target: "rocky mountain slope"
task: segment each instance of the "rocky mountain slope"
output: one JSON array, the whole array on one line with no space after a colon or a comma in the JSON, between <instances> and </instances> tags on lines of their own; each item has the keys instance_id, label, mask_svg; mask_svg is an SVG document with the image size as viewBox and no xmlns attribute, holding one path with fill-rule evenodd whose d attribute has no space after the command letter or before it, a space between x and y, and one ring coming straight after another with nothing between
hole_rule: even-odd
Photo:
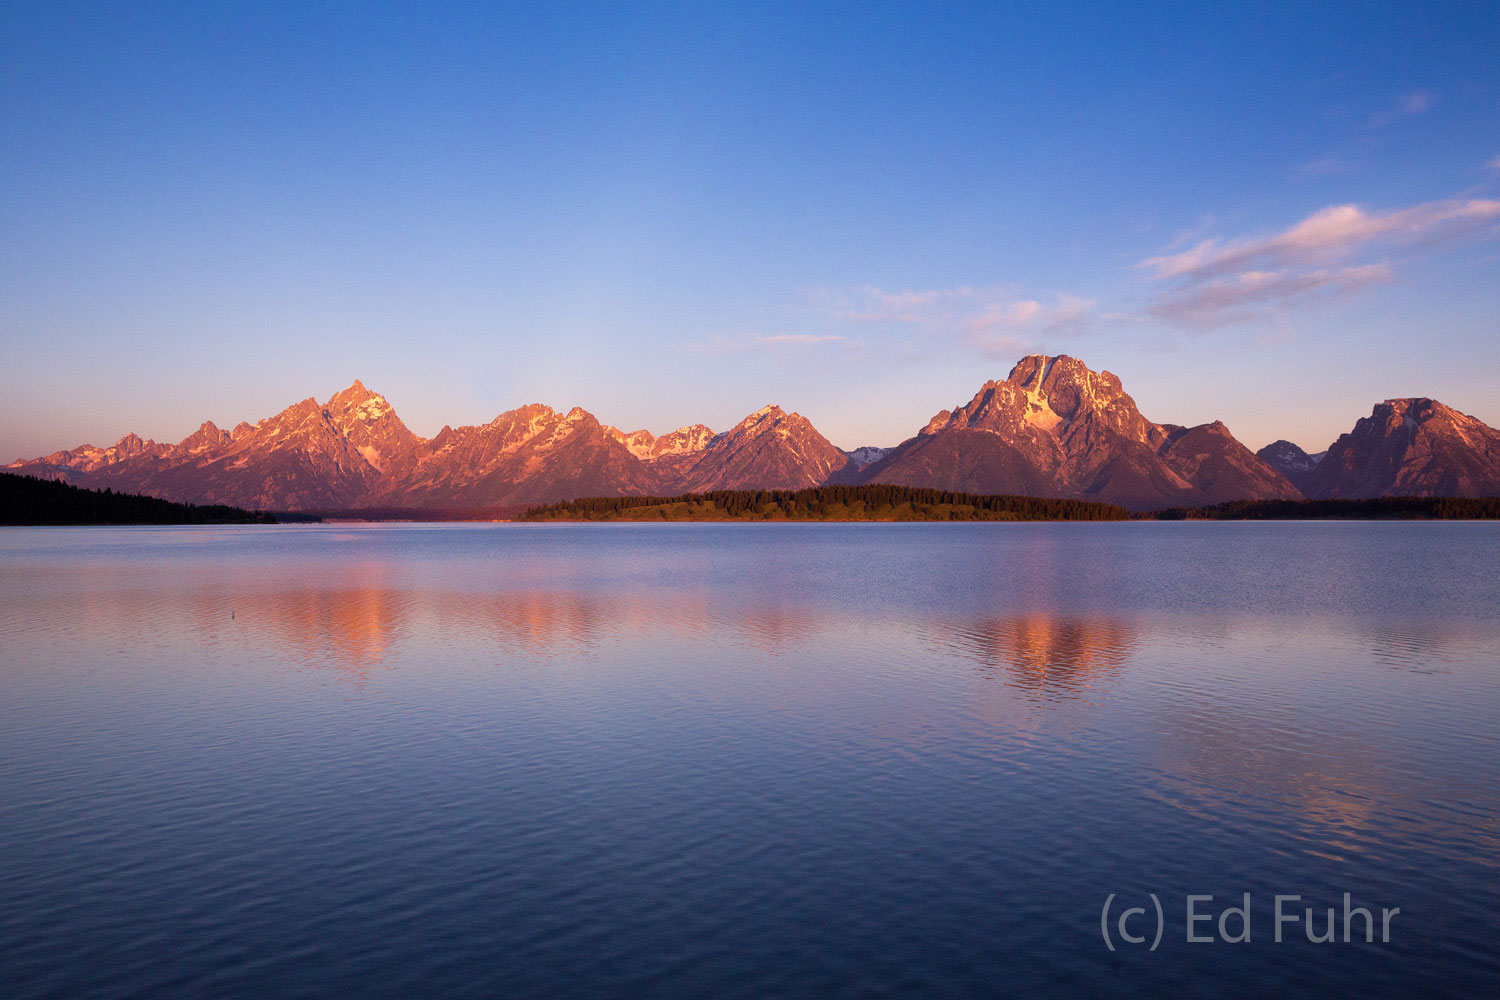
<instances>
[{"instance_id":1,"label":"rocky mountain slope","mask_svg":"<svg viewBox=\"0 0 1500 1000\"><path fill-rule=\"evenodd\" d=\"M1500 432L1430 399L1388 399L1320 456L1281 440L1252 455L1219 421L1190 427L1154 422L1143 416L1114 374L1093 371L1075 358L1034 355L1021 359L1005 380L987 382L967 404L938 413L918 434L894 448L837 449L804 416L767 405L722 434L696 423L657 437L646 430L623 432L577 407L563 413L538 403L507 411L483 426L445 427L428 440L409 430L386 399L357 381L322 404L310 397L266 419L226 431L207 421L181 442L167 445L128 434L107 448L88 445L10 464L11 471L185 502L229 504L254 509L385 507L459 508L520 506L590 496L670 495L719 489L796 489L827 484L886 483L985 494L1001 493L1096 500L1141 509L1281 498L1357 498L1405 494L1467 497L1500 495Z\"/></svg>"},{"instance_id":2,"label":"rocky mountain slope","mask_svg":"<svg viewBox=\"0 0 1500 1000\"><path fill-rule=\"evenodd\" d=\"M446 427L426 445L425 451L407 472L390 477L367 495L365 505L409 507L472 507L520 505L587 495L612 495L653 492L658 482L648 467L592 415L576 407L563 414L539 403L504 413L483 426Z\"/></svg>"},{"instance_id":3,"label":"rocky mountain slope","mask_svg":"<svg viewBox=\"0 0 1500 1000\"><path fill-rule=\"evenodd\" d=\"M677 483L699 458L715 435L712 429L702 424L687 425L657 438L645 429L625 433L607 425L605 430L626 445L635 456L650 466L664 484Z\"/></svg>"},{"instance_id":4,"label":"rocky mountain slope","mask_svg":"<svg viewBox=\"0 0 1500 1000\"><path fill-rule=\"evenodd\" d=\"M1429 398L1397 398L1377 404L1369 417L1361 418L1350 432L1340 436L1310 473L1306 491L1312 498L1367 498L1381 496L1433 496L1478 497L1500 496L1500 431Z\"/></svg>"},{"instance_id":5,"label":"rocky mountain slope","mask_svg":"<svg viewBox=\"0 0 1500 1000\"><path fill-rule=\"evenodd\" d=\"M749 415L732 429L713 438L688 468L668 488L667 493L699 492L715 489L797 489L824 484L850 464L850 458L824 438L803 415L783 411L779 406L769 405Z\"/></svg>"},{"instance_id":6,"label":"rocky mountain slope","mask_svg":"<svg viewBox=\"0 0 1500 1000\"><path fill-rule=\"evenodd\" d=\"M938 413L918 435L863 471L862 480L974 492L1067 497L1112 502L1135 509L1219 502L1232 499L1273 499L1299 496L1295 486L1238 442L1220 422L1188 428L1146 420L1114 374L1094 372L1076 358L1033 355L1020 360L1006 380L987 382L967 405Z\"/></svg>"},{"instance_id":7,"label":"rocky mountain slope","mask_svg":"<svg viewBox=\"0 0 1500 1000\"><path fill-rule=\"evenodd\" d=\"M1280 472L1300 490L1306 493L1312 472L1327 452L1323 452L1311 455L1292 442L1282 439L1268 445L1256 452L1257 457L1273 468Z\"/></svg>"}]
</instances>

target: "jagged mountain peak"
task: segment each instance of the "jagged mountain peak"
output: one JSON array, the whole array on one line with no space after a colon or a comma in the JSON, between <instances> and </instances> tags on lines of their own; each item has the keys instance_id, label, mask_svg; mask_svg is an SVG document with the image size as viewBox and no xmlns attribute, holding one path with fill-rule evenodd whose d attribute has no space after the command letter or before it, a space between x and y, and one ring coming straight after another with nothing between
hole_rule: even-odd
<instances>
[{"instance_id":1,"label":"jagged mountain peak","mask_svg":"<svg viewBox=\"0 0 1500 1000\"><path fill-rule=\"evenodd\" d=\"M195 432L185 438L174 447L173 451L180 455L189 456L201 455L217 451L228 445L232 439L230 434L220 429L211 421L204 421Z\"/></svg>"},{"instance_id":2,"label":"jagged mountain peak","mask_svg":"<svg viewBox=\"0 0 1500 1000\"><path fill-rule=\"evenodd\" d=\"M1191 427L1147 421L1115 376L1065 354L1022 357L1005 379L990 379L965 405L939 412L923 430L894 449L862 448L846 453L832 446L804 416L768 403L722 433L697 423L660 435L605 426L580 406L561 413L539 402L508 411L483 426L446 427L429 442L407 429L388 400L357 379L321 405L311 396L253 424L241 422L228 434L209 420L177 445L159 444L131 432L107 447L87 445L9 466L22 472L179 500L280 508L376 505L449 507L517 504L582 496L720 489L794 488L833 482L886 482L957 490L1110 500L1141 508L1295 496L1372 496L1408 493L1472 496L1500 494L1500 432L1430 397L1397 397L1380 402L1324 455L1310 455L1284 440L1251 455L1219 420Z\"/></svg>"},{"instance_id":3,"label":"jagged mountain peak","mask_svg":"<svg viewBox=\"0 0 1500 1000\"><path fill-rule=\"evenodd\" d=\"M1446 496L1474 497L1500 495L1500 431L1439 401L1425 397L1397 397L1375 404L1369 416L1358 419L1351 431L1340 436L1310 475L1307 493L1320 498L1362 498L1389 495Z\"/></svg>"},{"instance_id":4,"label":"jagged mountain peak","mask_svg":"<svg viewBox=\"0 0 1500 1000\"><path fill-rule=\"evenodd\" d=\"M709 439L701 454L680 482L680 488L686 490L764 488L798 488L821 484L851 465L851 460L818 432L807 418L795 412L789 413L776 404L768 404L747 416L732 428ZM698 434L708 432L705 426Z\"/></svg>"},{"instance_id":5,"label":"jagged mountain peak","mask_svg":"<svg viewBox=\"0 0 1500 1000\"><path fill-rule=\"evenodd\" d=\"M394 414L394 409L384 396L367 388L360 380L356 379L350 386L333 395L323 407L331 413L348 415L353 418L369 421L376 420Z\"/></svg>"},{"instance_id":6,"label":"jagged mountain peak","mask_svg":"<svg viewBox=\"0 0 1500 1000\"><path fill-rule=\"evenodd\" d=\"M1285 439L1279 439L1260 449L1256 454L1264 460L1270 461L1279 468L1283 466L1306 471L1314 467L1327 452L1309 453L1295 443Z\"/></svg>"},{"instance_id":7,"label":"jagged mountain peak","mask_svg":"<svg viewBox=\"0 0 1500 1000\"><path fill-rule=\"evenodd\" d=\"M1080 423L1095 423L1133 440L1156 447L1164 441L1166 430L1142 417L1133 399L1125 393L1118 377L1108 372L1095 372L1078 359L1065 355L1029 355L1017 363L1005 380L988 380L967 404L937 413L919 434L924 436L959 428L996 433L1006 437L1056 437L1074 432Z\"/></svg>"},{"instance_id":8,"label":"jagged mountain peak","mask_svg":"<svg viewBox=\"0 0 1500 1000\"><path fill-rule=\"evenodd\" d=\"M613 426L607 425L603 428L610 436L624 445L635 456L646 462L653 462L660 459L677 457L701 451L715 436L713 430L702 423L684 426L658 436L646 429L624 432Z\"/></svg>"},{"instance_id":9,"label":"jagged mountain peak","mask_svg":"<svg viewBox=\"0 0 1500 1000\"><path fill-rule=\"evenodd\" d=\"M549 406L541 403L530 403L499 414L484 427L498 427L519 420L542 420L554 418L559 415Z\"/></svg>"},{"instance_id":10,"label":"jagged mountain peak","mask_svg":"<svg viewBox=\"0 0 1500 1000\"><path fill-rule=\"evenodd\" d=\"M1215 502L1221 499L1271 498L1298 495L1291 483L1244 448L1219 421L1192 427L1154 423L1143 416L1114 373L1094 371L1076 357L1033 354L1019 360L1005 380L988 380L967 404L937 413L920 433L860 472L862 480L970 491L1080 497L1144 507Z\"/></svg>"},{"instance_id":11,"label":"jagged mountain peak","mask_svg":"<svg viewBox=\"0 0 1500 1000\"><path fill-rule=\"evenodd\" d=\"M1428 397L1398 397L1387 399L1376 405L1372 413L1372 418L1390 414L1420 422L1437 417L1451 417L1467 420L1475 420L1439 401Z\"/></svg>"},{"instance_id":12,"label":"jagged mountain peak","mask_svg":"<svg viewBox=\"0 0 1500 1000\"><path fill-rule=\"evenodd\" d=\"M649 430L640 429L629 432L624 432L612 425L604 425L605 432L625 446L633 455L643 460L649 460L652 456L652 451L657 439Z\"/></svg>"},{"instance_id":13,"label":"jagged mountain peak","mask_svg":"<svg viewBox=\"0 0 1500 1000\"><path fill-rule=\"evenodd\" d=\"M773 403L766 405L746 416L737 426L746 427L765 422L778 420L788 415L779 405ZM795 417L801 415L791 414Z\"/></svg>"},{"instance_id":14,"label":"jagged mountain peak","mask_svg":"<svg viewBox=\"0 0 1500 1000\"><path fill-rule=\"evenodd\" d=\"M1256 451L1257 457L1283 475L1301 490L1307 492L1311 474L1326 453L1311 455L1294 443L1282 438Z\"/></svg>"},{"instance_id":15,"label":"jagged mountain peak","mask_svg":"<svg viewBox=\"0 0 1500 1000\"><path fill-rule=\"evenodd\" d=\"M657 438L653 445L653 451L657 455L701 450L715 436L715 432L709 426L700 423L686 425Z\"/></svg>"},{"instance_id":16,"label":"jagged mountain peak","mask_svg":"<svg viewBox=\"0 0 1500 1000\"><path fill-rule=\"evenodd\" d=\"M845 452L856 466L863 468L883 459L896 449L890 447L870 446L861 446Z\"/></svg>"}]
</instances>

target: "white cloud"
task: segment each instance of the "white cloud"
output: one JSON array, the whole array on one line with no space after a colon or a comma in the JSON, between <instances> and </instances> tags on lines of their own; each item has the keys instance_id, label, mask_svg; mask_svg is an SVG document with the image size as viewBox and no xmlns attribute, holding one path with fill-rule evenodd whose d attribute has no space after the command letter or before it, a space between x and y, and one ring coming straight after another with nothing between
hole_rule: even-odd
<instances>
[{"instance_id":1,"label":"white cloud","mask_svg":"<svg viewBox=\"0 0 1500 1000\"><path fill-rule=\"evenodd\" d=\"M1431 91L1417 90L1399 96L1389 108L1373 116L1370 123L1378 128L1401 120L1418 116L1431 109L1436 102L1436 97Z\"/></svg>"},{"instance_id":2,"label":"white cloud","mask_svg":"<svg viewBox=\"0 0 1500 1000\"><path fill-rule=\"evenodd\" d=\"M1492 237L1500 232L1500 200L1480 198L1450 198L1387 211L1369 211L1356 205L1328 205L1287 229L1265 237L1201 240L1189 249L1145 259L1136 266L1173 285L1153 300L1147 312L1192 327L1207 328L1260 318L1321 298L1342 297L1395 279L1392 259L1409 258L1461 237Z\"/></svg>"},{"instance_id":3,"label":"white cloud","mask_svg":"<svg viewBox=\"0 0 1500 1000\"><path fill-rule=\"evenodd\" d=\"M1275 271L1248 271L1197 283L1157 298L1150 311L1160 317L1194 328L1212 328L1253 320L1324 295L1349 296L1365 288L1392 281L1391 269L1382 263L1346 267L1300 270L1288 268Z\"/></svg>"},{"instance_id":4,"label":"white cloud","mask_svg":"<svg viewBox=\"0 0 1500 1000\"><path fill-rule=\"evenodd\" d=\"M1383 212L1372 212L1351 203L1323 208L1283 231L1268 236L1233 240L1205 239L1187 250L1144 259L1137 267L1149 272L1152 280L1172 283L1148 308L1152 314L1199 328L1241 322L1321 296L1347 295L1394 279L1392 260L1416 256L1446 242L1464 237L1483 238L1500 234L1500 199L1446 199Z\"/></svg>"},{"instance_id":5,"label":"white cloud","mask_svg":"<svg viewBox=\"0 0 1500 1000\"><path fill-rule=\"evenodd\" d=\"M919 332L948 333L1004 327L1056 331L1086 322L1094 303L1074 296L1058 295L1056 305L1046 305L1036 300L1017 298L1012 290L1002 286L983 287L961 286L939 289L889 291L870 285L821 296L832 303L831 314L839 320L858 324L915 327Z\"/></svg>"},{"instance_id":6,"label":"white cloud","mask_svg":"<svg viewBox=\"0 0 1500 1000\"><path fill-rule=\"evenodd\" d=\"M1404 95L1399 98L1397 104L1397 110L1408 116L1413 116L1423 113L1431 108L1435 99L1431 92L1421 91L1416 91Z\"/></svg>"},{"instance_id":7,"label":"white cloud","mask_svg":"<svg viewBox=\"0 0 1500 1000\"><path fill-rule=\"evenodd\" d=\"M1132 295L1101 311L1091 299L1064 294L1043 298L1021 296L1013 286L959 286L889 290L872 284L810 292L813 311L822 317L810 326L854 334L855 338L831 332L757 335L733 343L736 350L759 345L840 343L863 348L867 342L919 354L961 343L985 355L1004 356L1058 346L1056 341L1094 330L1161 321L1197 330L1282 318L1292 311L1348 297L1397 280L1401 263L1461 239L1490 239L1500 235L1500 199L1447 198L1384 211L1343 203L1322 208L1276 233L1235 238L1203 235L1212 221L1179 236L1166 251L1136 264L1156 294L1131 302ZM1500 156L1491 165L1500 170Z\"/></svg>"},{"instance_id":8,"label":"white cloud","mask_svg":"<svg viewBox=\"0 0 1500 1000\"><path fill-rule=\"evenodd\" d=\"M1072 296L1059 295L1055 305L1046 305L1030 299L996 303L971 323L968 331L970 342L983 353L991 356L1008 357L1033 347L1038 336L1052 339L1085 330L1095 319L1095 302Z\"/></svg>"},{"instance_id":9,"label":"white cloud","mask_svg":"<svg viewBox=\"0 0 1500 1000\"><path fill-rule=\"evenodd\" d=\"M1267 237L1226 242L1210 238L1183 252L1145 259L1137 266L1153 271L1155 278L1183 277L1201 279L1253 266L1279 266L1340 259L1365 249L1401 250L1427 245L1490 228L1500 219L1500 199L1450 199L1420 204L1407 209L1370 213L1353 204L1331 206L1314 213L1283 232Z\"/></svg>"}]
</instances>

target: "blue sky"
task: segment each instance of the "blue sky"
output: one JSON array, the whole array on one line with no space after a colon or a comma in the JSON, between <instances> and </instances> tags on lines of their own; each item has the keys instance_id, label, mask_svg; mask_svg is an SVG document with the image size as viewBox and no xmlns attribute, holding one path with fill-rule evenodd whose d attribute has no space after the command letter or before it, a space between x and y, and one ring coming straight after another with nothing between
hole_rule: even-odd
<instances>
[{"instance_id":1,"label":"blue sky","mask_svg":"<svg viewBox=\"0 0 1500 1000\"><path fill-rule=\"evenodd\" d=\"M1119 375L1149 418L1186 424L1221 418L1252 448L1285 436L1315 451L1389 395L1430 395L1500 425L1500 4L1140 5L454 5L450 7L0 4L0 461L134 432L177 441L207 417L227 427L363 378L423 435L535 401L660 433L699 420L721 430L768 401L805 413L837 445L894 444L1030 352L1068 353Z\"/></svg>"}]
</instances>

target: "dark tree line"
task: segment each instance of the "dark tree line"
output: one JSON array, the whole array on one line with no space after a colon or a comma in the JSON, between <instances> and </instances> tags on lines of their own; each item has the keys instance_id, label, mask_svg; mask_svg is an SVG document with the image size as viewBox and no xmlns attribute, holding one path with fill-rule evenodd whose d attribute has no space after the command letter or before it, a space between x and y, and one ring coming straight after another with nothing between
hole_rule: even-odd
<instances>
[{"instance_id":1,"label":"dark tree line","mask_svg":"<svg viewBox=\"0 0 1500 1000\"><path fill-rule=\"evenodd\" d=\"M932 489L876 484L859 486L835 485L795 490L713 491L667 497L643 496L585 498L528 508L522 519L605 519L630 509L678 504L710 504L725 518L756 516L792 519L819 519L860 505L867 512L888 511L905 505L915 508L956 508L1018 520L1123 520L1130 516L1124 508L1090 501L999 495L980 495Z\"/></svg>"},{"instance_id":2,"label":"dark tree line","mask_svg":"<svg viewBox=\"0 0 1500 1000\"><path fill-rule=\"evenodd\" d=\"M1500 519L1500 498L1388 497L1361 500L1289 500L1239 501L1198 508L1172 508L1155 512L1152 517L1163 520L1201 519L1212 520L1304 519Z\"/></svg>"},{"instance_id":3,"label":"dark tree line","mask_svg":"<svg viewBox=\"0 0 1500 1000\"><path fill-rule=\"evenodd\" d=\"M252 512L229 506L180 504L146 496L80 488L65 483L26 476L0 473L0 525L164 524L274 523L277 518L265 512Z\"/></svg>"}]
</instances>

